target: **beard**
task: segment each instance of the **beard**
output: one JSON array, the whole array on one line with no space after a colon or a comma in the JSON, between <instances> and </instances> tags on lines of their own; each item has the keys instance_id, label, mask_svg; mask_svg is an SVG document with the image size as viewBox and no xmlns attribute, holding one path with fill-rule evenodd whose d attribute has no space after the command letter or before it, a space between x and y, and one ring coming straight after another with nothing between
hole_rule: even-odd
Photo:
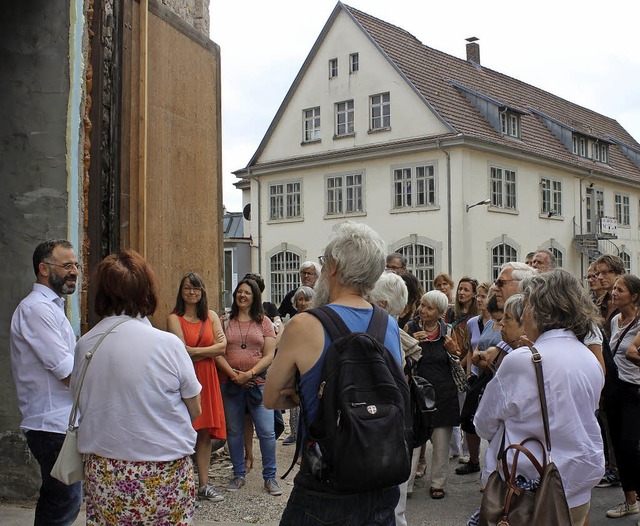
<instances>
[{"instance_id":1,"label":"beard","mask_svg":"<svg viewBox=\"0 0 640 526\"><path fill-rule=\"evenodd\" d=\"M329 287L324 275L321 274L316 283L314 289L315 293L312 301L314 307L318 307L323 306L329 303L329 299L330 295Z\"/></svg>"},{"instance_id":2,"label":"beard","mask_svg":"<svg viewBox=\"0 0 640 526\"><path fill-rule=\"evenodd\" d=\"M75 292L76 286L75 282L71 284L67 283L65 278L60 276L55 273L51 273L48 278L48 283L50 287L58 296L72 294Z\"/></svg>"}]
</instances>

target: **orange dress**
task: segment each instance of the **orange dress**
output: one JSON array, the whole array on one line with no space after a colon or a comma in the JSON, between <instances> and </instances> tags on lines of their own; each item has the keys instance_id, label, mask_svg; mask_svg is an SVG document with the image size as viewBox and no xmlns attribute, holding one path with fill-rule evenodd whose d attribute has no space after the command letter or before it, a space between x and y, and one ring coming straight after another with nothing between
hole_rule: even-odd
<instances>
[{"instance_id":1,"label":"orange dress","mask_svg":"<svg viewBox=\"0 0 640 526\"><path fill-rule=\"evenodd\" d=\"M206 358L194 362L195 373L202 387L201 396L202 413L193 423L194 430L207 429L212 438L226 439L226 426L222 399L216 365L213 358ZM186 345L192 347L196 346L202 323L206 324L198 347L207 347L214 344L214 338L211 321L209 319L205 322L190 322L178 315Z\"/></svg>"}]
</instances>

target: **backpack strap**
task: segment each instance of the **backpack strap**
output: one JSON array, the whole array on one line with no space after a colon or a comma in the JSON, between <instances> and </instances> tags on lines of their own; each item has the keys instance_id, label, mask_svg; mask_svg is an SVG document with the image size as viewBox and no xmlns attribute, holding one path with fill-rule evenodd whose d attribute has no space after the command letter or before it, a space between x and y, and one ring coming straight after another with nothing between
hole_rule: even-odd
<instances>
[{"instance_id":1,"label":"backpack strap","mask_svg":"<svg viewBox=\"0 0 640 526\"><path fill-rule=\"evenodd\" d=\"M389 317L388 313L377 305L373 305L373 314L366 332L372 336L383 346L384 346Z\"/></svg>"},{"instance_id":2,"label":"backpack strap","mask_svg":"<svg viewBox=\"0 0 640 526\"><path fill-rule=\"evenodd\" d=\"M334 341L341 337L346 336L352 332L335 310L325 304L324 306L315 308L305 311L305 312L314 316L319 320L327 331L331 340ZM373 313L366 332L372 336L384 346L385 339L388 323L388 314L381 308L373 304Z\"/></svg>"}]
</instances>

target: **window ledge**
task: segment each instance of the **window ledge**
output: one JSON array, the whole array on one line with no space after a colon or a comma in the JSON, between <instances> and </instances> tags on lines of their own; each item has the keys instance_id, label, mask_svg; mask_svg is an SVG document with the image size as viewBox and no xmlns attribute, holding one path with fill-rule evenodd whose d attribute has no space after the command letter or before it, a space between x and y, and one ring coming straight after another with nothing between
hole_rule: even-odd
<instances>
[{"instance_id":1,"label":"window ledge","mask_svg":"<svg viewBox=\"0 0 640 526\"><path fill-rule=\"evenodd\" d=\"M440 210L442 208L438 205L424 205L426 206L406 207L402 207L392 208L390 211L391 214L397 214L417 212L431 212Z\"/></svg>"},{"instance_id":2,"label":"window ledge","mask_svg":"<svg viewBox=\"0 0 640 526\"><path fill-rule=\"evenodd\" d=\"M303 146L313 144L321 143L321 139L313 139L315 140L303 141L300 143L302 147Z\"/></svg>"},{"instance_id":3,"label":"window ledge","mask_svg":"<svg viewBox=\"0 0 640 526\"><path fill-rule=\"evenodd\" d=\"M624 224L618 223L617 225L617 229L618 228L630 229L630 224Z\"/></svg>"},{"instance_id":4,"label":"window ledge","mask_svg":"<svg viewBox=\"0 0 640 526\"><path fill-rule=\"evenodd\" d=\"M370 134L374 134L378 133L391 131L391 127L389 125L388 127L384 127L372 129L369 129L367 133Z\"/></svg>"},{"instance_id":5,"label":"window ledge","mask_svg":"<svg viewBox=\"0 0 640 526\"><path fill-rule=\"evenodd\" d=\"M334 135L333 138L334 140L338 140L346 138L355 137L355 132L352 133L340 135Z\"/></svg>"},{"instance_id":6,"label":"window ledge","mask_svg":"<svg viewBox=\"0 0 640 526\"><path fill-rule=\"evenodd\" d=\"M346 213L336 214L325 214L322 219L339 219L351 217L363 217L367 215L368 214L365 211L361 212Z\"/></svg>"},{"instance_id":7,"label":"window ledge","mask_svg":"<svg viewBox=\"0 0 640 526\"><path fill-rule=\"evenodd\" d=\"M293 218L272 219L268 219L266 223L268 224L272 224L291 223L300 222L304 221L304 217L291 217Z\"/></svg>"},{"instance_id":8,"label":"window ledge","mask_svg":"<svg viewBox=\"0 0 640 526\"><path fill-rule=\"evenodd\" d=\"M515 209L511 209L494 206L489 205L487 208L489 212L501 213L513 215L519 215L519 211Z\"/></svg>"},{"instance_id":9,"label":"window ledge","mask_svg":"<svg viewBox=\"0 0 640 526\"><path fill-rule=\"evenodd\" d=\"M564 217L561 215L554 215L556 214L549 216L549 214L547 213L539 213L539 218L544 219L559 221L564 221Z\"/></svg>"}]
</instances>

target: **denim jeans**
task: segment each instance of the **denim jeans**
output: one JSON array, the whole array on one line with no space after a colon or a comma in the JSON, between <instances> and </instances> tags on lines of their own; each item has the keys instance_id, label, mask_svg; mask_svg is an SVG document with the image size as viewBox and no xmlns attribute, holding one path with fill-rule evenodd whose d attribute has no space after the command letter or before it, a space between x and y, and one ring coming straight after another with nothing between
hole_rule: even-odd
<instances>
[{"instance_id":1,"label":"denim jeans","mask_svg":"<svg viewBox=\"0 0 640 526\"><path fill-rule=\"evenodd\" d=\"M399 490L397 486L380 490L369 491L357 494L336 494L319 491L315 484L305 484L305 479L313 475L299 473L296 477L293 489L280 522L280 526L320 526L330 524L334 526L392 526L396 524L394 510L399 500Z\"/></svg>"},{"instance_id":2,"label":"denim jeans","mask_svg":"<svg viewBox=\"0 0 640 526\"><path fill-rule=\"evenodd\" d=\"M34 526L69 526L74 522L79 512L82 499L82 483L78 483L68 486L54 478L50 474L64 441L65 435L58 433L31 430L26 432L27 443L32 453L40 465L42 480L39 499L36 506Z\"/></svg>"},{"instance_id":3,"label":"denim jeans","mask_svg":"<svg viewBox=\"0 0 640 526\"><path fill-rule=\"evenodd\" d=\"M263 386L248 388L243 387L229 381L221 385L227 430L227 438L234 476L245 476L246 472L244 460L244 441L245 407L252 416L257 436L259 440L263 466L262 475L265 480L275 478L276 470L275 438L274 423L274 412L265 408L262 401Z\"/></svg>"}]
</instances>

